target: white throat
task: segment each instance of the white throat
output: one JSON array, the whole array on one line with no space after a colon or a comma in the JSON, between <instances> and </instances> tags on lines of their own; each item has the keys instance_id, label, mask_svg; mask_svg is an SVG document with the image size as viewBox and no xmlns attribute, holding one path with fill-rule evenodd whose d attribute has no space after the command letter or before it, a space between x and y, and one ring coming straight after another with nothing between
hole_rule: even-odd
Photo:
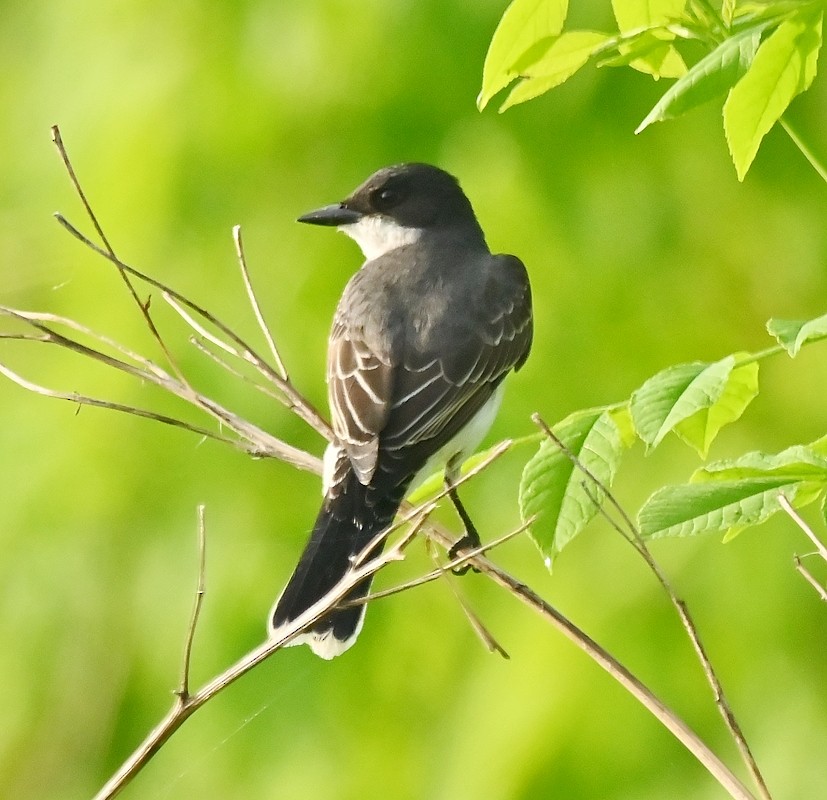
<instances>
[{"instance_id":1,"label":"white throat","mask_svg":"<svg viewBox=\"0 0 827 800\"><path fill-rule=\"evenodd\" d=\"M390 218L376 215L363 216L356 222L339 226L338 229L356 241L367 260L372 260L402 246L414 243L419 239L423 231L419 228L404 227Z\"/></svg>"}]
</instances>

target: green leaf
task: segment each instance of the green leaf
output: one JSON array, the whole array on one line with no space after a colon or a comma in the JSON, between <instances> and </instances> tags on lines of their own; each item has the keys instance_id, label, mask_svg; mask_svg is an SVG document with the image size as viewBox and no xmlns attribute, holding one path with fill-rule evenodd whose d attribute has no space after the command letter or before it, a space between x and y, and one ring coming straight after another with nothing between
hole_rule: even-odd
<instances>
[{"instance_id":1,"label":"green leaf","mask_svg":"<svg viewBox=\"0 0 827 800\"><path fill-rule=\"evenodd\" d=\"M626 403L621 406L608 411L620 435L623 446L628 449L635 443L637 437L631 414L630 404Z\"/></svg>"},{"instance_id":2,"label":"green leaf","mask_svg":"<svg viewBox=\"0 0 827 800\"><path fill-rule=\"evenodd\" d=\"M630 66L637 71L652 75L655 80L662 78L679 78L686 74L687 68L680 54L671 43L660 41L652 44L645 54L630 61Z\"/></svg>"},{"instance_id":3,"label":"green leaf","mask_svg":"<svg viewBox=\"0 0 827 800\"><path fill-rule=\"evenodd\" d=\"M532 59L532 63L520 70L523 79L515 86L499 110L504 111L510 107L534 98L563 83L585 65L596 50L610 37L606 34L590 31L572 31L550 39L544 53L538 58Z\"/></svg>"},{"instance_id":4,"label":"green leaf","mask_svg":"<svg viewBox=\"0 0 827 800\"><path fill-rule=\"evenodd\" d=\"M721 17L726 28L730 28L731 26L736 12L737 0L722 0Z\"/></svg>"},{"instance_id":5,"label":"green leaf","mask_svg":"<svg viewBox=\"0 0 827 800\"><path fill-rule=\"evenodd\" d=\"M798 505L814 500L823 488L823 484L806 484L791 476L766 475L729 481L720 481L664 487L653 494L639 511L638 520L641 535L648 538L695 535L706 532L725 532L728 540L745 528L759 524L780 509L778 498L783 493L790 502L796 499Z\"/></svg>"},{"instance_id":6,"label":"green leaf","mask_svg":"<svg viewBox=\"0 0 827 800\"><path fill-rule=\"evenodd\" d=\"M493 36L484 62L482 84L477 100L479 110L483 109L494 95L520 75L514 68L521 57L540 40L557 35L561 32L568 11L568 0L514 0L505 11Z\"/></svg>"},{"instance_id":7,"label":"green leaf","mask_svg":"<svg viewBox=\"0 0 827 800\"><path fill-rule=\"evenodd\" d=\"M551 440L545 439L524 469L521 481L519 497L521 515L524 521L536 517L530 528L531 536L545 558L546 565L550 568L555 557L585 526L598 513L602 492L588 477L575 467L567 455ZM554 432L596 478L606 487L610 487L619 465L620 459L625 448L622 417L618 412L596 409L574 413L553 427Z\"/></svg>"},{"instance_id":8,"label":"green leaf","mask_svg":"<svg viewBox=\"0 0 827 800\"><path fill-rule=\"evenodd\" d=\"M666 92L634 132L639 133L652 123L674 118L726 92L746 71L754 56L759 44L761 32L766 26L765 22L727 39L708 55L696 64Z\"/></svg>"},{"instance_id":9,"label":"green leaf","mask_svg":"<svg viewBox=\"0 0 827 800\"><path fill-rule=\"evenodd\" d=\"M679 78L686 73L686 67L681 56L672 44L675 35L662 27L639 31L633 36L623 41L617 48L617 54L601 61L598 66L630 66L637 70L651 75L656 79L663 77Z\"/></svg>"},{"instance_id":10,"label":"green leaf","mask_svg":"<svg viewBox=\"0 0 827 800\"><path fill-rule=\"evenodd\" d=\"M641 28L664 24L680 17L686 5L686 0L612 0L612 8L619 30L623 33Z\"/></svg>"},{"instance_id":11,"label":"green leaf","mask_svg":"<svg viewBox=\"0 0 827 800\"><path fill-rule=\"evenodd\" d=\"M675 426L675 431L678 436L697 451L701 457L705 458L712 443L722 428L740 418L748 406L758 393L758 378L759 366L756 361L734 367L727 377L720 395L713 405L701 409ZM739 356L747 354L735 354L736 363Z\"/></svg>"},{"instance_id":12,"label":"green leaf","mask_svg":"<svg viewBox=\"0 0 827 800\"><path fill-rule=\"evenodd\" d=\"M827 481L827 457L824 451L825 438L808 445L795 445L776 454L769 454L758 451L748 452L734 459L729 459L712 462L697 470L692 477L692 482L724 481L771 475L787 477L792 476L801 481L820 480Z\"/></svg>"},{"instance_id":13,"label":"green leaf","mask_svg":"<svg viewBox=\"0 0 827 800\"><path fill-rule=\"evenodd\" d=\"M763 138L784 112L794 97L809 88L816 73L818 52L821 46L821 31L823 12L811 6L801 9L781 24L760 46L749 69L730 92L724 106L724 124L727 141L739 180L743 180L756 154Z\"/></svg>"},{"instance_id":14,"label":"green leaf","mask_svg":"<svg viewBox=\"0 0 827 800\"><path fill-rule=\"evenodd\" d=\"M633 393L631 400L631 412L636 430L649 449L656 447L669 432L701 411L712 408L721 398L730 380L730 375L735 366L735 357L731 355L715 363L695 362L669 367L652 377ZM732 392L746 394L744 386L749 384L748 375L744 372ZM685 431L696 447L700 444L695 431L690 424ZM700 439L701 448L707 437L705 432ZM728 414L722 409L720 418L725 418ZM732 398L728 396L725 405L732 403ZM709 426L704 421L704 430Z\"/></svg>"},{"instance_id":15,"label":"green leaf","mask_svg":"<svg viewBox=\"0 0 827 800\"><path fill-rule=\"evenodd\" d=\"M795 357L805 343L827 337L827 314L808 321L773 319L768 320L766 327L768 331L787 351L791 357Z\"/></svg>"},{"instance_id":16,"label":"green leaf","mask_svg":"<svg viewBox=\"0 0 827 800\"><path fill-rule=\"evenodd\" d=\"M759 524L780 509L778 498L782 493L791 502L795 499L798 506L814 501L827 487L827 459L823 453L823 439L809 445L791 447L777 454L750 452L735 459L719 461L705 466L694 473L689 484L664 487L651 496L639 513L639 522L642 535L649 537L694 535L703 532L726 532L727 541L746 527Z\"/></svg>"}]
</instances>

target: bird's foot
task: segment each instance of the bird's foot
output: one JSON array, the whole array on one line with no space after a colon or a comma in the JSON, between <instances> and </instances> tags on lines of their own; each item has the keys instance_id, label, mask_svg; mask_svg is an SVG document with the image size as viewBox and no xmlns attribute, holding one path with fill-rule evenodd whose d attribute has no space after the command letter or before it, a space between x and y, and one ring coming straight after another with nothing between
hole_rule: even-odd
<instances>
[{"instance_id":1,"label":"bird's foot","mask_svg":"<svg viewBox=\"0 0 827 800\"><path fill-rule=\"evenodd\" d=\"M463 551L473 550L481 546L481 542L478 534L474 528L472 531L467 531L465 535L453 544L448 553L449 559L452 561L462 555ZM453 574L460 576L466 574L470 569L476 572L480 571L469 563L465 563L452 569Z\"/></svg>"}]
</instances>

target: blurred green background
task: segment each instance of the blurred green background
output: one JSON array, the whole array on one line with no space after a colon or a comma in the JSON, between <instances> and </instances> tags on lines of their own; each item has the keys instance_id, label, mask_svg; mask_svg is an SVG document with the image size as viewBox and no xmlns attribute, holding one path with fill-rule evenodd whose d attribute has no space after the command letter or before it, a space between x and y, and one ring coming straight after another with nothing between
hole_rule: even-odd
<instances>
[{"instance_id":1,"label":"blurred green background","mask_svg":"<svg viewBox=\"0 0 827 800\"><path fill-rule=\"evenodd\" d=\"M474 109L486 47L506 4L500 1L161 2L46 2L4 3L0 48L2 179L0 186L0 303L67 314L159 358L115 272L68 236L49 216L57 209L89 231L48 135L57 122L101 221L121 257L190 295L253 339L257 334L240 285L229 231L241 222L253 278L296 385L323 408L324 346L335 300L360 261L356 246L343 237L293 224L297 214L342 197L375 168L404 160L434 161L460 177L494 249L520 254L531 272L536 304L536 345L526 368L512 380L491 439L531 432L531 411L553 422L574 409L621 399L662 366L768 346L763 324L769 316L809 318L827 307L825 188L782 132L770 133L745 184L736 183L715 105L633 137L631 133L665 87L627 70L587 70L553 94L502 115ZM0 599L0 797L47 800L90 797L169 708L196 576L196 505L208 505L208 594L194 654L194 683L201 684L260 640L267 611L295 563L320 500L317 478L144 420L34 396L5 380L0 385ZM509 652L510 662L483 651L442 581L372 605L358 647L328 664L301 647L276 655L194 716L125 792L127 798L672 798L720 798L724 792L663 728L574 647L481 576L467 576L458 587ZM810 547L789 520L778 519L723 546L717 538L658 542L654 550L690 607L771 788L779 799L827 795L827 611L793 569L791 556ZM667 601L640 561L601 521L563 553L549 576L527 537L510 542L495 557L608 647L742 772L693 656ZM825 349L814 345L795 361L780 357L762 366L762 393L743 419L715 442L714 458L808 441L825 433ZM54 386L177 414L187 410L146 386L44 347L2 341L1 358L28 376ZM186 343L186 330L155 294L152 311L196 385L288 440L320 454L323 443L286 411L215 368ZM513 527L523 450L510 454L464 492L485 537ZM684 480L698 460L674 442L647 458L636 449L623 467L618 494L631 511L659 484ZM822 76L789 113L801 133L824 158L825 82ZM591 0L573 9L578 25L610 28L608 3ZM406 562L383 573L380 586L423 571L431 564L417 545Z\"/></svg>"}]
</instances>

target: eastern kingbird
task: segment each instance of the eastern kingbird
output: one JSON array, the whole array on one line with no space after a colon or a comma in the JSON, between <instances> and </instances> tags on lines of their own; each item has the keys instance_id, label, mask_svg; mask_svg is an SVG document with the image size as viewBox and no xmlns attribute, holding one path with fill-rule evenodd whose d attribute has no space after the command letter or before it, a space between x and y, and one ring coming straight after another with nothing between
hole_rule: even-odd
<instances>
[{"instance_id":1,"label":"eastern kingbird","mask_svg":"<svg viewBox=\"0 0 827 800\"><path fill-rule=\"evenodd\" d=\"M334 438L324 456L323 503L307 545L294 572L271 613L269 628L273 636L333 588L367 544L391 523L408 489L431 472L444 467L448 488L462 463L480 443L499 408L505 374L524 365L533 339L530 285L523 263L513 255L492 255L468 199L453 176L428 164L407 163L378 170L342 202L307 213L297 221L337 228L357 241L367 261L348 283L337 307L328 344L327 379ZM290 643L307 643L317 655L329 660L353 645L364 621L365 604L333 609ZM450 492L467 529L461 547L479 544L476 534L454 491ZM366 579L345 598L355 600L368 594L370 579Z\"/></svg>"}]
</instances>

